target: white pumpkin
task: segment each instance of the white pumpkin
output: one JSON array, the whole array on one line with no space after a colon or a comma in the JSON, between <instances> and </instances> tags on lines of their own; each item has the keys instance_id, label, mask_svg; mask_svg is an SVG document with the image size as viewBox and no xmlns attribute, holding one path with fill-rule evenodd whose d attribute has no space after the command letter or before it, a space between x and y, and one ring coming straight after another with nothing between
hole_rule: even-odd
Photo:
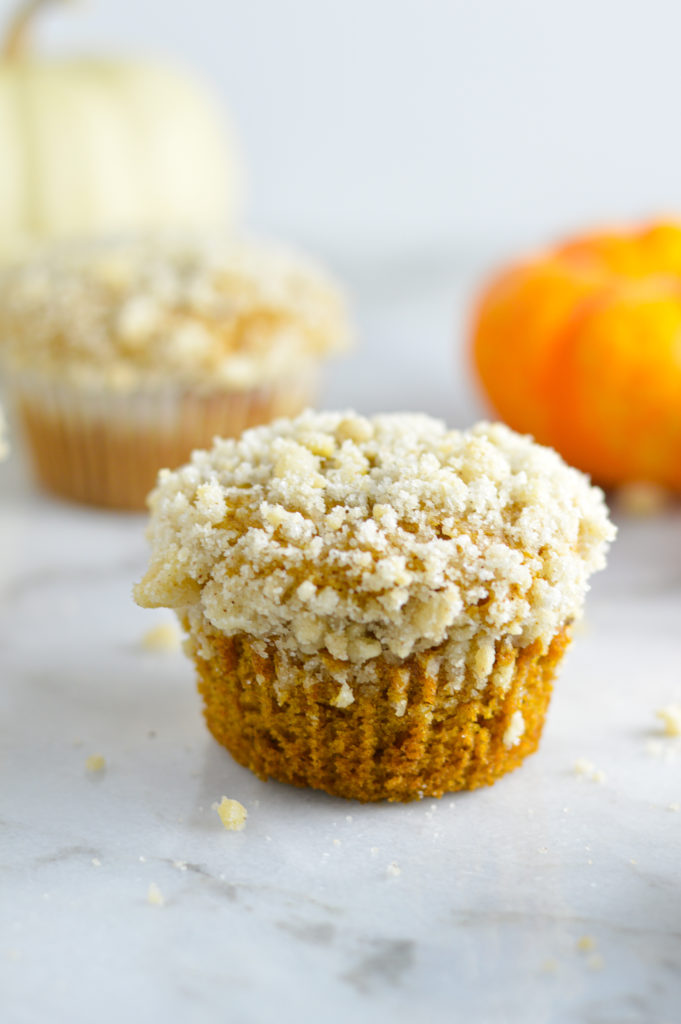
<instances>
[{"instance_id":1,"label":"white pumpkin","mask_svg":"<svg viewBox=\"0 0 681 1024\"><path fill-rule=\"evenodd\" d=\"M227 128L208 95L193 80L162 65L105 59L42 59L26 53L26 34L35 13L50 0L29 0L18 12L10 26L4 50L0 55L0 251L6 255L33 241L89 234L114 233L146 228L224 226L234 218L239 194L239 164Z\"/></svg>"}]
</instances>

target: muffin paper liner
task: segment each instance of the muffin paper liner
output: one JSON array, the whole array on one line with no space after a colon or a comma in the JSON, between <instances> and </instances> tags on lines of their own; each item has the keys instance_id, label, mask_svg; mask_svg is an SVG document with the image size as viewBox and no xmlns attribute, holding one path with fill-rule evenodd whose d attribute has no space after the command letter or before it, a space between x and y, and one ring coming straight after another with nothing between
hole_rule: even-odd
<instances>
[{"instance_id":1,"label":"muffin paper liner","mask_svg":"<svg viewBox=\"0 0 681 1024\"><path fill-rule=\"evenodd\" d=\"M211 446L213 436L238 436L243 430L281 416L295 415L312 402L316 393L316 366L292 379L246 391L151 390L122 394L86 391L75 386L28 374L14 374L10 379L10 389L26 438L37 478L43 486L57 495L85 503L118 509L143 510L148 492L153 488L159 468L174 468L186 461L193 449Z\"/></svg>"},{"instance_id":2,"label":"muffin paper liner","mask_svg":"<svg viewBox=\"0 0 681 1024\"><path fill-rule=\"evenodd\" d=\"M211 638L211 657L201 656L202 645L188 641L196 665L207 725L214 737L242 764L259 776L322 790L334 795L366 801L406 801L489 784L518 765L537 748L551 694L553 676L571 637L567 626L548 643L538 641L520 650L500 643L496 663L483 686L467 678L453 695L441 674L432 675L433 651L415 654L398 665L381 662L375 683L352 683L352 666L335 663L348 672L346 688L327 673L311 674L303 658L294 663L292 680L290 659L287 664L285 687L280 683L277 653L246 636Z\"/></svg>"}]
</instances>

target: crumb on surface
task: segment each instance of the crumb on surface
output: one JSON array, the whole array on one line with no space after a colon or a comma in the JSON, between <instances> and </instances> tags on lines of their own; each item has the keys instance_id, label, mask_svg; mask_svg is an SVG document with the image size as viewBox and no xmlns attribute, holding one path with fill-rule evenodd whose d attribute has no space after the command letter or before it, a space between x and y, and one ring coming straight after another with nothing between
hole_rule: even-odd
<instances>
[{"instance_id":1,"label":"crumb on surface","mask_svg":"<svg viewBox=\"0 0 681 1024\"><path fill-rule=\"evenodd\" d=\"M96 867L100 867L101 865L101 861L99 858L95 857L91 860L92 865Z\"/></svg>"},{"instance_id":2,"label":"crumb on surface","mask_svg":"<svg viewBox=\"0 0 681 1024\"><path fill-rule=\"evenodd\" d=\"M584 935L577 941L577 949L581 952L588 952L593 951L596 947L596 942L593 936L588 935Z\"/></svg>"},{"instance_id":3,"label":"crumb on surface","mask_svg":"<svg viewBox=\"0 0 681 1024\"><path fill-rule=\"evenodd\" d=\"M103 772L106 767L106 759L100 754L92 754L86 758L85 765L86 771L94 774Z\"/></svg>"},{"instance_id":4,"label":"crumb on surface","mask_svg":"<svg viewBox=\"0 0 681 1024\"><path fill-rule=\"evenodd\" d=\"M678 802L670 802L667 806L669 811L674 812L679 812L681 809L681 804Z\"/></svg>"},{"instance_id":5,"label":"crumb on surface","mask_svg":"<svg viewBox=\"0 0 681 1024\"><path fill-rule=\"evenodd\" d=\"M181 645L181 634L177 624L170 622L158 624L145 632L142 637L141 643L144 650L152 652L166 652L171 653L179 650Z\"/></svg>"},{"instance_id":6,"label":"crumb on surface","mask_svg":"<svg viewBox=\"0 0 681 1024\"><path fill-rule=\"evenodd\" d=\"M558 961L554 958L549 958L543 962L540 969L543 973L547 973L551 974L556 972L558 968Z\"/></svg>"},{"instance_id":7,"label":"crumb on surface","mask_svg":"<svg viewBox=\"0 0 681 1024\"><path fill-rule=\"evenodd\" d=\"M605 961L601 954L596 953L587 959L587 966L592 970L602 970L605 965Z\"/></svg>"},{"instance_id":8,"label":"crumb on surface","mask_svg":"<svg viewBox=\"0 0 681 1024\"><path fill-rule=\"evenodd\" d=\"M401 875L401 869L397 863L398 862L393 861L388 864L386 870L387 874L392 877L396 877Z\"/></svg>"},{"instance_id":9,"label":"crumb on surface","mask_svg":"<svg viewBox=\"0 0 681 1024\"><path fill-rule=\"evenodd\" d=\"M657 718L662 722L663 733L665 736L676 737L681 736L681 705L677 704L669 704L667 706L657 709L655 713Z\"/></svg>"},{"instance_id":10,"label":"crumb on surface","mask_svg":"<svg viewBox=\"0 0 681 1024\"><path fill-rule=\"evenodd\" d=\"M149 886L147 894L147 902L151 905L160 906L164 905L165 900L160 889L156 883L152 882Z\"/></svg>"},{"instance_id":11,"label":"crumb on surface","mask_svg":"<svg viewBox=\"0 0 681 1024\"><path fill-rule=\"evenodd\" d=\"M575 761L573 768L575 774L579 776L587 778L593 782L601 784L605 782L607 777L604 771L597 769L591 761L585 758L580 758Z\"/></svg>"},{"instance_id":12,"label":"crumb on surface","mask_svg":"<svg viewBox=\"0 0 681 1024\"><path fill-rule=\"evenodd\" d=\"M225 829L232 831L240 831L244 829L248 813L246 808L236 799L229 798L223 795L220 804L216 803L212 806L217 812Z\"/></svg>"},{"instance_id":13,"label":"crumb on surface","mask_svg":"<svg viewBox=\"0 0 681 1024\"><path fill-rule=\"evenodd\" d=\"M675 762L681 749L678 738L674 738L666 739L652 739L647 741L645 747L647 753L652 757L659 759L665 763L670 764Z\"/></svg>"}]
</instances>

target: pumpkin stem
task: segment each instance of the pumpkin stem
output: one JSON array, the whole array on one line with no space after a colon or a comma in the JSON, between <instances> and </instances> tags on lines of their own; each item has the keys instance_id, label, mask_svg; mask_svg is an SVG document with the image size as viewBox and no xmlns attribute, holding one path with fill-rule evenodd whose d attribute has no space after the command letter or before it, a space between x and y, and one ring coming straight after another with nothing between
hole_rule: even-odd
<instances>
[{"instance_id":1,"label":"pumpkin stem","mask_svg":"<svg viewBox=\"0 0 681 1024\"><path fill-rule=\"evenodd\" d=\"M25 0L18 7L10 20L0 47L0 57L5 60L14 60L22 57L26 52L30 31L34 19L39 13L41 9L55 0Z\"/></svg>"}]
</instances>

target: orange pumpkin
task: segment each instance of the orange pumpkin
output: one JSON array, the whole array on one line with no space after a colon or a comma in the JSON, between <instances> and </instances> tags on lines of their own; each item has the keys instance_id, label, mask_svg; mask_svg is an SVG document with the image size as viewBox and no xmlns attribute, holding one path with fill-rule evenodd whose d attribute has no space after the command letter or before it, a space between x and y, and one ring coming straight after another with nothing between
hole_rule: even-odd
<instances>
[{"instance_id":1,"label":"orange pumpkin","mask_svg":"<svg viewBox=\"0 0 681 1024\"><path fill-rule=\"evenodd\" d=\"M666 221L627 232L603 232L574 239L539 257L504 270L483 293L476 312L473 334L473 357L482 385L497 414L516 430L533 434L537 441L556 447L566 459L606 485L648 481L681 491L681 224Z\"/></svg>"}]
</instances>

